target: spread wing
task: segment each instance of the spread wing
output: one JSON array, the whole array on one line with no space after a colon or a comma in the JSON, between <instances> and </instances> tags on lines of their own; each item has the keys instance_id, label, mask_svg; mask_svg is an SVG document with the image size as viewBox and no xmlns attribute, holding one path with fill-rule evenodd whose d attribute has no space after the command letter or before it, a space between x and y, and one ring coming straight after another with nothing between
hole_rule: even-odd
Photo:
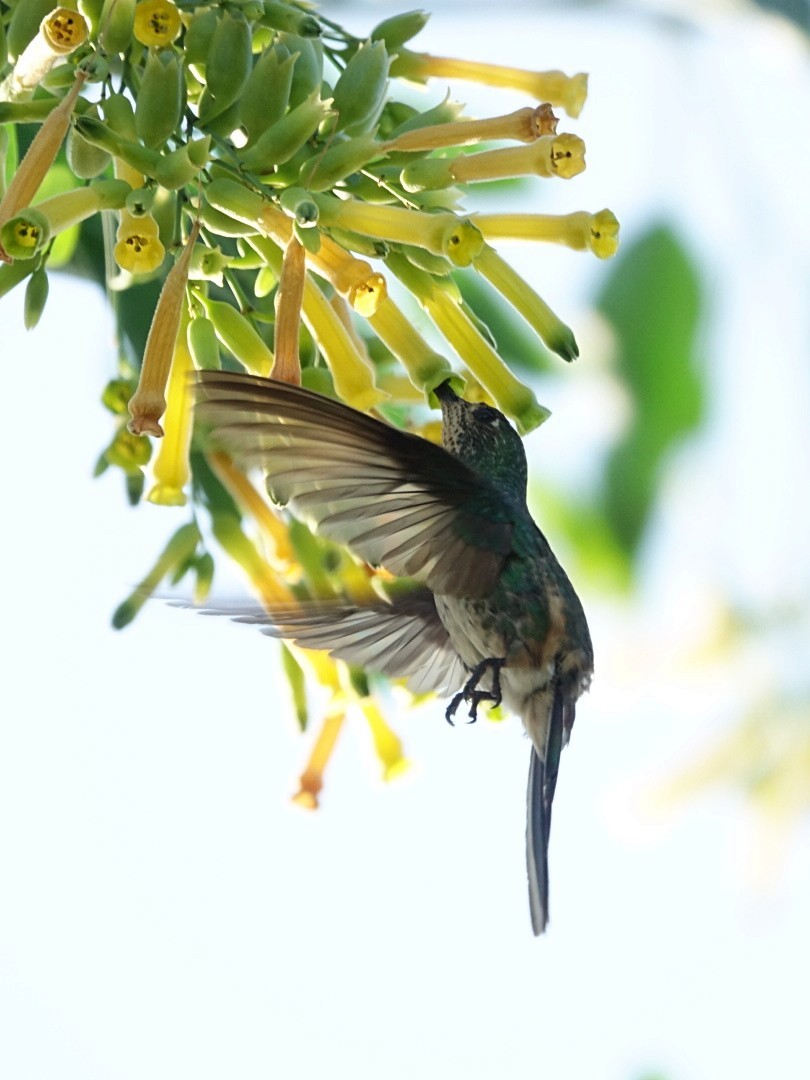
<instances>
[{"instance_id":1,"label":"spread wing","mask_svg":"<svg viewBox=\"0 0 810 1080\"><path fill-rule=\"evenodd\" d=\"M511 550L512 528L508 506L491 484L441 447L378 421L347 406L297 386L260 377L216 371L199 372L197 412L213 444L244 465L263 468L269 494L330 539L348 547L371 565L383 566L397 576L410 577L440 593L463 596L484 596L492 589Z\"/></svg>"},{"instance_id":2,"label":"spread wing","mask_svg":"<svg viewBox=\"0 0 810 1080\"><path fill-rule=\"evenodd\" d=\"M354 665L395 678L407 678L407 688L417 693L436 691L445 695L462 684L466 678L466 669L438 616L433 596L428 588L417 588L396 598L391 602L360 606L336 603L319 604L309 603L268 612L261 608L246 610L206 610L208 614L228 614L237 621L261 625L263 632L274 637L290 640L306 648L327 650L333 656Z\"/></svg>"}]
</instances>

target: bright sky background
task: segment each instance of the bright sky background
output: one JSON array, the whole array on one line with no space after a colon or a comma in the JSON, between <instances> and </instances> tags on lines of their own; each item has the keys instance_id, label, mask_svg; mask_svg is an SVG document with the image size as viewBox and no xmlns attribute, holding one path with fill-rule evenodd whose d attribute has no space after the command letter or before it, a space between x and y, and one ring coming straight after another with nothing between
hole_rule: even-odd
<instances>
[{"instance_id":1,"label":"bright sky background","mask_svg":"<svg viewBox=\"0 0 810 1080\"><path fill-rule=\"evenodd\" d=\"M310 816L288 804L309 745L294 730L273 644L251 629L151 604L124 634L109 630L109 616L186 512L125 506L117 474L91 481L91 469L112 428L97 398L114 365L111 320L93 289L59 276L40 328L22 332L22 295L0 300L4 380L2 565L5 573L0 782L0 1075L11 1080L144 1080L295 1077L637 1080L652 1070L671 1080L743 1080L806 1075L810 833L806 824L791 835L767 879L756 870L769 845L740 796L719 793L664 812L651 810L656 787L773 685L808 693L807 630L710 666L689 658L707 640L723 594L759 614L781 601L807 606L810 569L807 540L808 277L810 168L805 138L809 80L806 47L789 27L740 4L700 5L698 22L584 11L540 16L506 6L434 19L418 42L429 51L591 74L591 97L574 129L588 145L588 172L549 193L548 209L614 208L629 241L663 209L683 229L714 296L701 347L715 391L712 426L672 466L638 605L629 610L587 594L598 672L562 761L551 850L551 929L542 941L530 936L524 872L524 789L529 750L516 722L447 727L439 701L395 721L416 764L407 777L384 787L363 726L347 731L330 769L321 812ZM535 475L567 469L581 476L621 415L586 299L605 267L580 255L531 250L533 280L578 332L583 354L568 384L555 389L552 420L529 440ZM372 8L347 20L358 31L376 21ZM493 92L491 112L522 103Z\"/></svg>"}]
</instances>

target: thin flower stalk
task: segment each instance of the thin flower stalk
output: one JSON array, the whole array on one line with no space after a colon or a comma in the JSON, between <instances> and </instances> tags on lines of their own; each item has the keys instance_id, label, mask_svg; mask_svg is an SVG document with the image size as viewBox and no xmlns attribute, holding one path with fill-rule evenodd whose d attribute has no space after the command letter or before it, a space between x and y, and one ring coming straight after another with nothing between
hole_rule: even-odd
<instances>
[{"instance_id":1,"label":"thin flower stalk","mask_svg":"<svg viewBox=\"0 0 810 1080\"><path fill-rule=\"evenodd\" d=\"M154 484L147 495L147 499L154 504L169 506L184 506L187 501L185 490L190 478L189 454L192 426L193 402L191 375L194 368L193 360L187 344L188 310L184 304L176 338L166 394L165 435L153 466Z\"/></svg>"},{"instance_id":2,"label":"thin flower stalk","mask_svg":"<svg viewBox=\"0 0 810 1080\"><path fill-rule=\"evenodd\" d=\"M560 244L575 250L588 250L601 259L612 257L617 251L619 240L619 223L612 211L605 209L593 214L583 211L561 215L497 213L477 215L475 221L486 239L512 239L535 240Z\"/></svg>"},{"instance_id":3,"label":"thin flower stalk","mask_svg":"<svg viewBox=\"0 0 810 1080\"><path fill-rule=\"evenodd\" d=\"M43 18L38 32L18 57L12 70L0 85L0 101L17 101L29 99L56 62L73 52L87 40L88 32L87 23L79 12L67 7L58 7Z\"/></svg>"},{"instance_id":4,"label":"thin flower stalk","mask_svg":"<svg viewBox=\"0 0 810 1080\"><path fill-rule=\"evenodd\" d=\"M573 332L559 318L523 278L489 245L485 246L475 263L475 269L493 285L530 325L550 350L570 362L577 358L579 352Z\"/></svg>"},{"instance_id":5,"label":"thin flower stalk","mask_svg":"<svg viewBox=\"0 0 810 1080\"><path fill-rule=\"evenodd\" d=\"M163 430L159 421L166 407L165 390L179 329L192 250L199 231L199 223L195 222L183 251L167 276L160 294L148 335L138 386L129 404L130 420L128 427L132 434L163 437Z\"/></svg>"}]
</instances>

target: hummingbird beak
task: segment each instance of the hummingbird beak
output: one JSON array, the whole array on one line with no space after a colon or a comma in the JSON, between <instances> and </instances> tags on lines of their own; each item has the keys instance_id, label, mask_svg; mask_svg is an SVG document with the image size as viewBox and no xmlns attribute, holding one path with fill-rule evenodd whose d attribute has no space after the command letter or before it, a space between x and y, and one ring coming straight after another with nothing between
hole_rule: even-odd
<instances>
[{"instance_id":1,"label":"hummingbird beak","mask_svg":"<svg viewBox=\"0 0 810 1080\"><path fill-rule=\"evenodd\" d=\"M442 405L460 400L458 396L452 388L449 378L435 388L433 392Z\"/></svg>"}]
</instances>

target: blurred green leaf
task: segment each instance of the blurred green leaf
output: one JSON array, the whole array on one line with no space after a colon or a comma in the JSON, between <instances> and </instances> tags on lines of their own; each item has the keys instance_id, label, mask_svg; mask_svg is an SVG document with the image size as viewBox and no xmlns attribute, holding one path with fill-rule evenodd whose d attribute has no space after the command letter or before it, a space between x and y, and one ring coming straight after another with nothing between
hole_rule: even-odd
<instances>
[{"instance_id":1,"label":"blurred green leaf","mask_svg":"<svg viewBox=\"0 0 810 1080\"><path fill-rule=\"evenodd\" d=\"M617 338L617 370L627 390L633 412L625 434L606 461L602 492L605 516L623 549L633 556L637 549L656 497L663 468L670 453L697 427L703 414L704 391L694 352L696 331L700 312L700 285L696 270L672 230L658 225L622 253L597 305L613 327Z\"/></svg>"}]
</instances>

